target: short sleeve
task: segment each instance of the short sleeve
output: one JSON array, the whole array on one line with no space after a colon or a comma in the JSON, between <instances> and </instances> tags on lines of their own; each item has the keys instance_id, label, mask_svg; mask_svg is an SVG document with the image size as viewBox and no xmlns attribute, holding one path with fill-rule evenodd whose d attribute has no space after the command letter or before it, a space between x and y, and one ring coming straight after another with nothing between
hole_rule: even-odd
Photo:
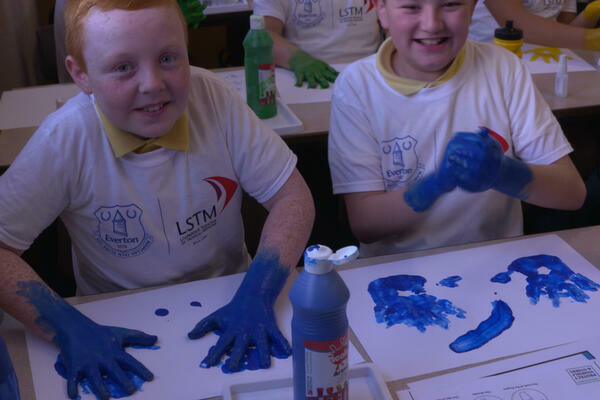
<instances>
[{"instance_id":1,"label":"short sleeve","mask_svg":"<svg viewBox=\"0 0 600 400\"><path fill-rule=\"evenodd\" d=\"M290 176L296 166L297 158L277 133L260 120L237 93L229 88L229 106L225 115L225 120L227 136L227 143L234 168L244 190L259 202L264 203L277 193Z\"/></svg>"},{"instance_id":2,"label":"short sleeve","mask_svg":"<svg viewBox=\"0 0 600 400\"><path fill-rule=\"evenodd\" d=\"M533 82L531 75L524 65L515 59L514 66L515 73L510 76L506 73L505 86L506 90L504 96L511 119L511 129L515 156L526 162L536 164L550 164L570 153L573 149L564 135L559 124L547 103Z\"/></svg>"},{"instance_id":3,"label":"short sleeve","mask_svg":"<svg viewBox=\"0 0 600 400\"><path fill-rule=\"evenodd\" d=\"M350 85L344 79L346 75L342 74L336 81L331 105L330 128L328 139L328 156L334 194L385 190L381 174L381 164L378 140L373 133L367 116L359 105L359 98L354 90L349 90Z\"/></svg>"},{"instance_id":4,"label":"short sleeve","mask_svg":"<svg viewBox=\"0 0 600 400\"><path fill-rule=\"evenodd\" d=\"M68 182L71 171L64 167L67 157L61 153L51 138L51 134L43 125L32 137L6 172L0 178L0 240L6 244L17 249L23 250L27 249L38 235L59 216L68 204Z\"/></svg>"},{"instance_id":5,"label":"short sleeve","mask_svg":"<svg viewBox=\"0 0 600 400\"><path fill-rule=\"evenodd\" d=\"M289 7L288 0L253 0L253 12L260 15L273 17L278 19L284 23L286 23Z\"/></svg>"}]
</instances>

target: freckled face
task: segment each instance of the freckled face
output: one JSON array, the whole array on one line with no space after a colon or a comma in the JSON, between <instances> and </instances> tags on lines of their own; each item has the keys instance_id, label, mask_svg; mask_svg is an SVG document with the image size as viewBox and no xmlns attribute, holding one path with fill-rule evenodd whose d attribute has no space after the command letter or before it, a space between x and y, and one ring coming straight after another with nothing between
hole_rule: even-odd
<instances>
[{"instance_id":1,"label":"freckled face","mask_svg":"<svg viewBox=\"0 0 600 400\"><path fill-rule=\"evenodd\" d=\"M84 46L83 55L87 68L88 92L93 93L100 108L109 120L120 128L139 136L149 138L162 136L168 132L184 111L187 103L190 71L184 32L182 24L175 10L169 7L156 7L134 11L114 10L103 12L93 9L88 16L84 30Z\"/></svg>"},{"instance_id":2,"label":"freckled face","mask_svg":"<svg viewBox=\"0 0 600 400\"><path fill-rule=\"evenodd\" d=\"M399 75L406 78L425 81L433 81L444 73L463 46L467 38L470 23L475 4L475 0L385 0L378 0L377 7L379 18L383 27L388 30L396 49L392 62L395 72Z\"/></svg>"}]
</instances>

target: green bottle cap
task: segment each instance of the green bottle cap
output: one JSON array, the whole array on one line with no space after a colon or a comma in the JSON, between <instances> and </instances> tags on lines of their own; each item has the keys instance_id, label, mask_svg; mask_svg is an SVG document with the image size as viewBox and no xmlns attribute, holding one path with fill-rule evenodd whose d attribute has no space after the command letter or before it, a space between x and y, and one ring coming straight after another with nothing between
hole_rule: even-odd
<instances>
[{"instance_id":1,"label":"green bottle cap","mask_svg":"<svg viewBox=\"0 0 600 400\"><path fill-rule=\"evenodd\" d=\"M523 39L523 31L517 28L513 27L513 20L507 20L505 26L500 28L495 29L495 38L503 40L519 40Z\"/></svg>"}]
</instances>

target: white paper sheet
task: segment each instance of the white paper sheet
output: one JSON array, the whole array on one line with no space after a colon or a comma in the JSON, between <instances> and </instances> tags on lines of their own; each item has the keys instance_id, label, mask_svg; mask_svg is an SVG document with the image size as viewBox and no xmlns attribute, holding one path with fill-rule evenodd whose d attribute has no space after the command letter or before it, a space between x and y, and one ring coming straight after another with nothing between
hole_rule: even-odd
<instances>
[{"instance_id":1,"label":"white paper sheet","mask_svg":"<svg viewBox=\"0 0 600 400\"><path fill-rule=\"evenodd\" d=\"M532 74L541 73L556 73L558 69L558 65L559 55L562 53L567 54L568 58L567 67L568 72L585 71L594 71L595 67L586 62L584 59L577 55L571 49L565 49L549 48L525 43L522 47L523 54L521 58L523 63L525 64ZM533 51L537 49L538 55ZM540 49L546 49L542 51L540 54Z\"/></svg>"},{"instance_id":2,"label":"white paper sheet","mask_svg":"<svg viewBox=\"0 0 600 400\"><path fill-rule=\"evenodd\" d=\"M499 399L523 399L532 400L543 399L542 394L548 399L590 400L596 398L600 392L600 365L598 361L600 354L600 337L590 339L510 359L473 368L456 373L446 375L441 379L429 379L410 384L411 389L398 394L400 399L424 400L453 399L472 399L475 394L491 399L495 396Z\"/></svg>"},{"instance_id":3,"label":"white paper sheet","mask_svg":"<svg viewBox=\"0 0 600 400\"><path fill-rule=\"evenodd\" d=\"M293 72L289 70L281 68L275 69L277 91L282 100L286 104L310 103L321 102L327 102L331 101L333 83L331 83L329 88L325 89L316 88L314 89L308 89L306 83L301 87L295 87L296 80ZM224 71L217 73L233 85L242 98L246 98L245 85L245 72L242 68L241 70ZM332 64L331 66L340 72L345 68L347 64Z\"/></svg>"},{"instance_id":4,"label":"white paper sheet","mask_svg":"<svg viewBox=\"0 0 600 400\"><path fill-rule=\"evenodd\" d=\"M243 273L212 279L187 283L141 293L78 305L78 309L98 323L135 329L159 336L158 350L127 348L129 352L154 373L155 379L142 385L141 390L129 398L161 400L169 399L194 400L220 395L224 384L247 382L288 377L292 375L292 357L282 360L272 358L272 366L269 370L245 371L234 374L224 374L219 367L205 369L198 367L211 346L216 344L217 336L211 333L198 340L188 340L187 334L197 322L229 301L243 278ZM54 368L58 353L55 346L27 332L26 337L36 396L36 400L54 400L67 399L65 380L58 375ZM279 327L291 343L291 326L292 310L288 298L289 289L294 279L290 277L275 306ZM355 348L350 345L349 356L350 365L364 361ZM155 310L159 308L170 310L166 317L155 316ZM82 400L96 399L92 394L83 394ZM192 301L201 302L201 307L189 306Z\"/></svg>"},{"instance_id":5,"label":"white paper sheet","mask_svg":"<svg viewBox=\"0 0 600 400\"><path fill-rule=\"evenodd\" d=\"M341 274L351 292L348 310L350 323L357 337L374 363L382 370L385 380L395 380L525 352L573 341L592 334L600 324L600 292L586 292L590 297L586 303L577 303L563 298L559 307L555 308L547 297L541 297L537 305L532 305L525 293L526 281L523 275L515 273L511 276L512 281L506 284L493 283L489 280L498 273L506 271L509 264L519 257L546 254L557 256L576 273L582 274L600 284L600 272L556 235L539 237L379 265L342 271ZM448 316L450 324L447 330L438 326L429 326L424 333L404 324L394 325L388 328L376 322L373 309L374 303L367 290L369 283L375 279L398 274L418 275L427 279L425 286L426 293L441 299L448 299L456 306L466 311L466 319L459 319L452 315ZM479 348L462 353L456 353L449 348L449 344L465 333L476 328L483 321L489 318L492 308L491 302L500 299L504 300L512 309L515 319L511 327ZM457 274L463 278L455 288L438 285L441 280ZM412 295L401 291L401 295Z\"/></svg>"}]
</instances>

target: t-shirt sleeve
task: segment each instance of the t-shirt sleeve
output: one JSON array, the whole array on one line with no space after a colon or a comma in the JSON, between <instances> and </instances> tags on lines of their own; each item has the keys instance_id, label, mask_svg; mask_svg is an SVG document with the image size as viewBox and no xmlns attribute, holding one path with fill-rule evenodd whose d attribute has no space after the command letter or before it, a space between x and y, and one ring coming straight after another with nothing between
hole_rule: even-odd
<instances>
[{"instance_id":1,"label":"t-shirt sleeve","mask_svg":"<svg viewBox=\"0 0 600 400\"><path fill-rule=\"evenodd\" d=\"M564 6L563 7L562 12L566 12L573 13L577 14L577 1L575 0L565 0Z\"/></svg>"},{"instance_id":2,"label":"t-shirt sleeve","mask_svg":"<svg viewBox=\"0 0 600 400\"><path fill-rule=\"evenodd\" d=\"M9 168L0 178L0 241L16 249L26 250L40 233L58 217L68 204L68 192L70 171L66 169L64 165L69 157L61 153L47 128L42 125L25 146Z\"/></svg>"},{"instance_id":3,"label":"t-shirt sleeve","mask_svg":"<svg viewBox=\"0 0 600 400\"><path fill-rule=\"evenodd\" d=\"M547 103L535 85L529 72L521 63L515 60L514 65L515 74L505 74L505 88L509 88L504 93L505 100L511 120L511 128L514 152L516 157L526 162L534 164L550 164L573 151L559 124Z\"/></svg>"},{"instance_id":4,"label":"t-shirt sleeve","mask_svg":"<svg viewBox=\"0 0 600 400\"><path fill-rule=\"evenodd\" d=\"M331 105L330 128L328 139L328 156L333 186L333 194L385 190L381 174L381 167L380 146L370 126L368 117L360 105L359 97L355 91L351 89L353 85L345 84L344 75L337 78Z\"/></svg>"},{"instance_id":5,"label":"t-shirt sleeve","mask_svg":"<svg viewBox=\"0 0 600 400\"><path fill-rule=\"evenodd\" d=\"M261 15L274 17L280 20L285 24L287 18L289 6L288 0L253 0L253 13Z\"/></svg>"},{"instance_id":6,"label":"t-shirt sleeve","mask_svg":"<svg viewBox=\"0 0 600 400\"><path fill-rule=\"evenodd\" d=\"M290 176L296 166L297 158L277 133L260 120L237 93L230 89L230 93L228 97L230 101L225 118L228 146L233 165L241 185L245 191L259 202L264 203L277 193Z\"/></svg>"}]
</instances>

